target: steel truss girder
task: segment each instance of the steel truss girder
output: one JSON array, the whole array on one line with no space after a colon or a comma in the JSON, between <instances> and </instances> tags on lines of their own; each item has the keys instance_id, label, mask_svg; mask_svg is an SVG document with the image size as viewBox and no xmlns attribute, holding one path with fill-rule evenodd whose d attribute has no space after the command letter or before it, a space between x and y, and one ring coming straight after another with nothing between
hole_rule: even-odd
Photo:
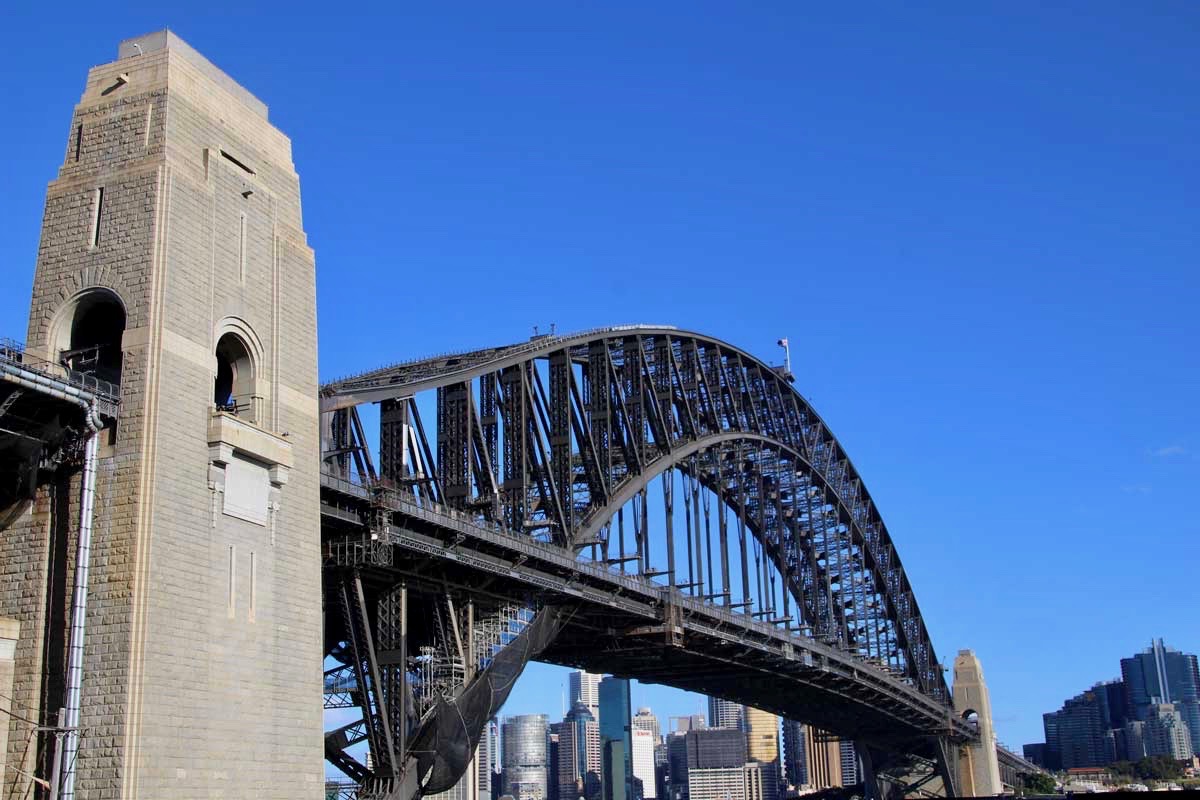
<instances>
[{"instance_id":1,"label":"steel truss girder","mask_svg":"<svg viewBox=\"0 0 1200 800\"><path fill-rule=\"evenodd\" d=\"M522 531L529 522L558 523L557 535L585 543L594 539L576 519L593 520L598 508L613 509L618 486L634 478L644 486L649 462L688 443L719 432L757 435L802 454L810 477L818 477L822 498L819 516L808 515L809 526L796 525L795 562L780 561L780 574L805 584L792 596L818 618L842 618L834 628L838 639L906 672L926 692L948 703L945 683L907 579L882 522L847 456L819 417L779 374L747 353L708 337L662 328L631 328L564 337L392 368L324 388L325 411L367 400L406 396L425 389L469 382L488 374L520 375L520 418L504 422L524 434L504 437L507 457L510 443L523 451L512 472L506 460L504 506L510 527ZM609 496L598 497L592 485L580 500L574 465L565 463L564 428L575 435L580 461L597 465ZM573 363L582 367L588 436L582 440L562 388L574 379ZM751 512L761 533L778 536L783 503L777 498L762 498ZM552 373L548 398L532 364L544 358L559 366L558 381ZM504 408L517 412L506 383ZM824 588L823 610L811 608ZM852 626L838 610L855 611ZM825 580L814 578L817 567L824 571ZM764 474L745 477L763 483Z\"/></svg>"},{"instance_id":2,"label":"steel truss girder","mask_svg":"<svg viewBox=\"0 0 1200 800\"><path fill-rule=\"evenodd\" d=\"M398 754L382 678L381 666L363 587L362 577L358 569L344 573L338 586L349 653L358 688L357 698L363 713L363 724L375 761L373 775L378 776L395 776L398 771ZM327 738L326 750L329 755L330 742ZM354 760L343 751L344 759Z\"/></svg>"}]
</instances>

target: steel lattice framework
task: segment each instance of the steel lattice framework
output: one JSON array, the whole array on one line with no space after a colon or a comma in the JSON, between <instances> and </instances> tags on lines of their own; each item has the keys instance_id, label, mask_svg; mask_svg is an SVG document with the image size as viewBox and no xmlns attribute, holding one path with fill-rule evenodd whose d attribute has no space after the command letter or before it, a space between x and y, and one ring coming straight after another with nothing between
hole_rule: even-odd
<instances>
[{"instance_id":1,"label":"steel lattice framework","mask_svg":"<svg viewBox=\"0 0 1200 800\"><path fill-rule=\"evenodd\" d=\"M406 741L434 714L400 690L397 673L416 664L406 636L415 635L461 668L442 688L443 695L456 698L487 665L465 640L495 604L516 600L560 613L540 657L696 689L817 721L849 735L917 752L920 741L965 741L973 733L953 718L946 684L910 583L887 529L856 469L831 431L791 383L791 375L713 337L660 326L623 326L405 363L328 384L322 389L324 526L327 552L327 606L339 605L338 624L329 625L329 651L342 665L328 677L334 702L363 707L365 723L336 731L326 753L353 778L398 780L405 772ZM398 638L388 621L399 584L433 596L434 621ZM378 468L357 408L370 403L379 405ZM371 739L375 770L356 765L345 751L363 738ZM750 684L753 676L792 675L784 688ZM421 417L432 412L436 426L431 437Z\"/></svg>"}]
</instances>

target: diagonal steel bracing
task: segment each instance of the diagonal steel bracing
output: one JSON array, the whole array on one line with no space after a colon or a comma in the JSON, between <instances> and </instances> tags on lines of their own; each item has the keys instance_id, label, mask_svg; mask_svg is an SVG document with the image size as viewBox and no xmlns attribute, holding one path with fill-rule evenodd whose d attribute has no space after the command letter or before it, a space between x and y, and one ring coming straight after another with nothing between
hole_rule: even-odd
<instances>
[{"instance_id":1,"label":"diagonal steel bracing","mask_svg":"<svg viewBox=\"0 0 1200 800\"><path fill-rule=\"evenodd\" d=\"M668 327L626 326L401 364L328 385L322 389L327 547L336 564L378 564L384 584L403 579L462 593L462 600L572 603L575 610L560 637L570 642L574 626L593 631L575 644L597 648L638 674L684 684L742 669L787 670L788 658L773 662L755 648L721 662L723 672L704 672L685 660L677 670L659 673L621 648L621 630L648 646L649 659L696 636L745 636L721 617L705 623L686 602L777 632L784 654L825 646L860 666L805 701L835 709L879 679L925 697L938 721L950 703L944 678L893 542L859 475L832 433L781 371L722 341ZM381 769L399 769L404 735L417 721L396 700L405 696L401 663L421 656L378 645L385 655L363 660L364 623L348 615L346 629L364 704L375 710L371 682L382 681L388 726L364 716L372 746L395 750ZM539 572L541 552L495 550L458 522L562 553L551 573ZM381 402L378 476L355 405ZM623 603L641 591L653 598L651 620L635 623ZM426 431L416 402L427 393L436 400L436 429ZM584 588L594 567L634 583ZM355 544L356 514L372 521L370 543ZM903 717L907 699L877 700ZM374 625L380 642L386 617L381 603ZM357 512L360 494L370 505Z\"/></svg>"}]
</instances>

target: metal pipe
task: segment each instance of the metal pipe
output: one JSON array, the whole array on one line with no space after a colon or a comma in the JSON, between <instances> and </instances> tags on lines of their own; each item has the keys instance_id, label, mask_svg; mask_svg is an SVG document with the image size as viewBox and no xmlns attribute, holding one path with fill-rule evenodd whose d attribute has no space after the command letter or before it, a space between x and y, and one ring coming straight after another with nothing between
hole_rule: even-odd
<instances>
[{"instance_id":1,"label":"metal pipe","mask_svg":"<svg viewBox=\"0 0 1200 800\"><path fill-rule=\"evenodd\" d=\"M67 673L66 704L60 725L66 729L63 747L57 748L56 761L60 751L62 756L61 797L65 800L72 800L74 795L75 764L78 748L83 654L88 588L88 578L95 492L95 469L100 431L103 425L94 397L82 390L38 373L0 364L5 380L82 407L89 435L85 450L79 528L77 540L76 567L72 604ZM55 780L59 777L55 768Z\"/></svg>"},{"instance_id":2,"label":"metal pipe","mask_svg":"<svg viewBox=\"0 0 1200 800\"><path fill-rule=\"evenodd\" d=\"M98 430L92 429L87 442L83 469L82 490L68 657L65 715L64 725L67 729L63 751L63 765L62 800L73 800L78 746L85 628L88 596L88 579L95 493L95 468L99 439Z\"/></svg>"},{"instance_id":3,"label":"metal pipe","mask_svg":"<svg viewBox=\"0 0 1200 800\"><path fill-rule=\"evenodd\" d=\"M33 371L0 364L0 372L7 381L24 387L79 406L85 410L85 421L90 432L98 431L103 425L93 394Z\"/></svg>"}]
</instances>

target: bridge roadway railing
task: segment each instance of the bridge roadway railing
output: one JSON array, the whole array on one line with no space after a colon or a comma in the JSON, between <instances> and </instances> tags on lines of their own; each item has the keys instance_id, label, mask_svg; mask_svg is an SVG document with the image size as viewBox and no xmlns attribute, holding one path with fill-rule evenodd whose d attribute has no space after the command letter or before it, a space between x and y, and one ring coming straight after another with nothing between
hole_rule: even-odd
<instances>
[{"instance_id":1,"label":"bridge roadway railing","mask_svg":"<svg viewBox=\"0 0 1200 800\"><path fill-rule=\"evenodd\" d=\"M768 652L789 661L801 661L804 666L834 672L841 677L867 685L901 703L920 710L927 719L941 721L938 726L962 742L977 738L974 729L954 715L951 708L929 697L904 680L859 657L797 633L668 588L646 578L615 572L603 564L577 560L569 550L522 535L495 522L483 522L459 511L426 501L419 502L403 493L371 487L322 471L321 487L364 504L381 502L388 510L462 536L462 542L474 540L525 558L520 566L476 551L452 550L439 539L393 525L385 535L388 543L532 584L550 592L608 606L648 620L660 621L659 610L665 603L691 612L687 625L707 636ZM357 512L326 506L322 511L352 524L365 524ZM556 574L536 571L537 564L550 567L560 574L578 575L592 585L591 591L580 581L565 581ZM740 635L727 631L741 629Z\"/></svg>"},{"instance_id":2,"label":"bridge roadway railing","mask_svg":"<svg viewBox=\"0 0 1200 800\"><path fill-rule=\"evenodd\" d=\"M20 342L7 338L0 338L0 376L12 376L17 379L33 380L38 383L65 384L89 395L95 400L97 410L102 416L112 419L117 416L120 389L118 385L89 374L70 369L62 365L31 356Z\"/></svg>"}]
</instances>

